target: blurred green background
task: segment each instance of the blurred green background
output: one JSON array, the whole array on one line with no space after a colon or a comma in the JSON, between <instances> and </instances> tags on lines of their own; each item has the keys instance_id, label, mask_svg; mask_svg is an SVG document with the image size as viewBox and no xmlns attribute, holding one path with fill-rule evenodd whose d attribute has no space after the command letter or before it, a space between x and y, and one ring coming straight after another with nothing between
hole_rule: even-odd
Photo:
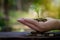
<instances>
[{"instance_id":1,"label":"blurred green background","mask_svg":"<svg viewBox=\"0 0 60 40\"><path fill-rule=\"evenodd\" d=\"M33 31L33 30L29 28L25 25L22 24L17 21L17 19L22 18L32 18L32 19L40 17L38 18L42 18L51 17L53 18L60 19L60 0L0 0L0 32L20 32L29 31ZM58 30L53 30L56 31Z\"/></svg>"}]
</instances>

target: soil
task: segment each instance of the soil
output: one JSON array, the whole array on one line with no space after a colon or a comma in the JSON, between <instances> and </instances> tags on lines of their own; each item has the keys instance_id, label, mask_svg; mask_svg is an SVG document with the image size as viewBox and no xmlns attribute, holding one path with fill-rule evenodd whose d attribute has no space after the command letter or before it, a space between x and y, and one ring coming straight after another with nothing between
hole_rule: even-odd
<instances>
[{"instance_id":1,"label":"soil","mask_svg":"<svg viewBox=\"0 0 60 40\"><path fill-rule=\"evenodd\" d=\"M38 22L42 21L43 22L47 21L47 19L42 18L38 18L33 20L37 20Z\"/></svg>"}]
</instances>

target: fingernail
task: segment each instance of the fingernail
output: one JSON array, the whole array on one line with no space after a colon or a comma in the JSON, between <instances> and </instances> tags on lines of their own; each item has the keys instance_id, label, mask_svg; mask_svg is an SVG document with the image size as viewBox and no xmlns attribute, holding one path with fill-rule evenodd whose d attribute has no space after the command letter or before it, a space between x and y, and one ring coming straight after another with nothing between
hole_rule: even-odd
<instances>
[{"instance_id":1,"label":"fingernail","mask_svg":"<svg viewBox=\"0 0 60 40\"><path fill-rule=\"evenodd\" d=\"M20 19L17 20L20 21L24 20L24 18L20 18Z\"/></svg>"}]
</instances>

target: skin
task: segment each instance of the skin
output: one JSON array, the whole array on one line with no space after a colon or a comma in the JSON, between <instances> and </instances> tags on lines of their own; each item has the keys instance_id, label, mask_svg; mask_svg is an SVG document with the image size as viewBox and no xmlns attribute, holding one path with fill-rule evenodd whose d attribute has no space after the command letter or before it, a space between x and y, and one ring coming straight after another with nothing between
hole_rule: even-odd
<instances>
[{"instance_id":1,"label":"skin","mask_svg":"<svg viewBox=\"0 0 60 40\"><path fill-rule=\"evenodd\" d=\"M56 19L49 18L45 18L48 20L45 22L39 22L35 20L26 18L21 18L17 21L19 22L25 25L26 25L32 29L40 32L44 32L47 31L55 29L53 30L57 29L58 31L60 29L59 25L60 27L60 21Z\"/></svg>"}]
</instances>

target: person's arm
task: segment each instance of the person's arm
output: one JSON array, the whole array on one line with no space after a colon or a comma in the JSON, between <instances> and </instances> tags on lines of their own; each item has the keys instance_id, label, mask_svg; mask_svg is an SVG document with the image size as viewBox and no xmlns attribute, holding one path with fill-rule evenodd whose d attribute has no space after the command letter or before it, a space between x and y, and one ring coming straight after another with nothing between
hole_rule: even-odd
<instances>
[{"instance_id":1,"label":"person's arm","mask_svg":"<svg viewBox=\"0 0 60 40\"><path fill-rule=\"evenodd\" d=\"M53 30L54 28L54 30L58 29L60 25L58 20L49 20L45 22L45 24L46 30L50 30L49 29Z\"/></svg>"},{"instance_id":2,"label":"person's arm","mask_svg":"<svg viewBox=\"0 0 60 40\"><path fill-rule=\"evenodd\" d=\"M53 29L60 30L60 19L48 18L49 17L45 18L49 21L46 21L46 24L53 27Z\"/></svg>"},{"instance_id":3,"label":"person's arm","mask_svg":"<svg viewBox=\"0 0 60 40\"><path fill-rule=\"evenodd\" d=\"M23 18L24 19L19 19L18 21L24 24L33 29L41 32L48 31L54 29L60 29L60 21L59 20L51 19L50 19L45 22L41 22L35 21L37 20Z\"/></svg>"},{"instance_id":4,"label":"person's arm","mask_svg":"<svg viewBox=\"0 0 60 40\"><path fill-rule=\"evenodd\" d=\"M55 19L57 20L55 28L58 30L60 30L60 20L59 19Z\"/></svg>"}]
</instances>

